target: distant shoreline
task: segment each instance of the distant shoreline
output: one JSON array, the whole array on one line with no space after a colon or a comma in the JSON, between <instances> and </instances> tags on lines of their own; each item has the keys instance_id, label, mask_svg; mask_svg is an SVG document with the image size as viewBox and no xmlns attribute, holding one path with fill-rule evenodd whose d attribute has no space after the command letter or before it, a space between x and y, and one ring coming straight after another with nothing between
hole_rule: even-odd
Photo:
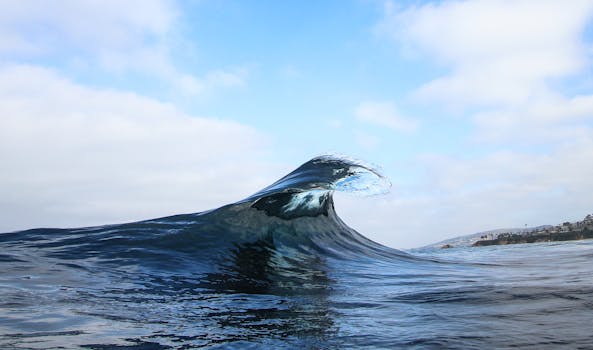
<instances>
[{"instance_id":1,"label":"distant shoreline","mask_svg":"<svg viewBox=\"0 0 593 350\"><path fill-rule=\"evenodd\" d=\"M548 225L540 226L532 228L502 229L494 230L450 239L433 245L433 247L439 247L442 249L452 248L465 246L466 247L470 246L475 247L497 245L520 244L561 241L565 241L589 239L593 239L593 214L589 214L583 220L575 222L565 222L556 226Z\"/></svg>"},{"instance_id":2,"label":"distant shoreline","mask_svg":"<svg viewBox=\"0 0 593 350\"><path fill-rule=\"evenodd\" d=\"M562 241L589 239L593 239L593 215L587 215L583 220L572 223L566 222L560 225L543 227L535 230L524 232L505 232L493 237L484 236L479 240L472 244L473 247L481 246L517 244L545 242Z\"/></svg>"},{"instance_id":3,"label":"distant shoreline","mask_svg":"<svg viewBox=\"0 0 593 350\"><path fill-rule=\"evenodd\" d=\"M544 242L565 241L589 239L593 239L593 230L587 229L577 231L572 231L548 233L529 234L507 233L500 234L497 238L489 240L479 240L472 245L473 247L483 246L517 244L534 243Z\"/></svg>"}]
</instances>

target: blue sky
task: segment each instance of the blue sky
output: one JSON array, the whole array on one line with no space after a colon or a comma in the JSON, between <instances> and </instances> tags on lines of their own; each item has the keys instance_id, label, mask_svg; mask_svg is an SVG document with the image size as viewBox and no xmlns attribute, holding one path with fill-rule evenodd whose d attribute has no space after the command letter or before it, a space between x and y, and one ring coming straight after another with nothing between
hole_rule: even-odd
<instances>
[{"instance_id":1,"label":"blue sky","mask_svg":"<svg viewBox=\"0 0 593 350\"><path fill-rule=\"evenodd\" d=\"M131 2L39 1L6 2L0 5L0 157L5 168L0 177L1 232L40 226L76 226L118 222L209 209L249 195L315 155L331 151L346 154L381 166L394 185L390 195L365 199L339 196L336 203L343 218L364 234L390 246L408 248L455 236L495 228L547 224L579 219L593 210L593 117L592 41L593 2L587 1L560 2L554 1L322 1L135 1Z\"/></svg>"}]
</instances>

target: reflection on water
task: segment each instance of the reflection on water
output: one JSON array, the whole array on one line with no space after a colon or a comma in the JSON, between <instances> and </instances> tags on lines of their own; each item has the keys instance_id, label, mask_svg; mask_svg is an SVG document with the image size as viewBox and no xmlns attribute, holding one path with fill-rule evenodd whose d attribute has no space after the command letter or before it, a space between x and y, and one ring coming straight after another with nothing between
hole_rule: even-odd
<instances>
[{"instance_id":1,"label":"reflection on water","mask_svg":"<svg viewBox=\"0 0 593 350\"><path fill-rule=\"evenodd\" d=\"M425 253L454 263L417 262L373 260L367 261L351 261L304 255L286 259L269 241L237 246L211 271L201 273L183 269L171 269L169 264L157 271L153 266L131 265L118 269L84 260L68 265L54 258L37 258L36 265L25 259L4 257L0 283L0 347L9 349L84 348L98 349L235 348L250 348L254 347L299 349L358 348L440 348L459 349L492 347L499 348L515 347L585 349L593 346L593 337L588 326L593 312L593 274L589 266L593 245L592 241L510 247L469 248Z\"/></svg>"},{"instance_id":2,"label":"reflection on water","mask_svg":"<svg viewBox=\"0 0 593 350\"><path fill-rule=\"evenodd\" d=\"M4 257L0 288L4 297L0 305L0 344L2 348L45 348L69 346L97 349L117 348L130 349L184 347L204 347L218 344L232 347L255 343L275 347L296 347L315 348L327 343L335 330L328 299L332 283L327 274L328 267L320 256L293 253L289 258L274 248L272 235L252 242L235 245L206 271L202 268L187 269L188 261L180 261L179 268L166 261L156 269L154 261L146 265L126 263L114 268L114 261L104 264L84 253L79 260L71 256L66 263L51 250L46 256L35 256L35 261L24 263L22 259Z\"/></svg>"}]
</instances>

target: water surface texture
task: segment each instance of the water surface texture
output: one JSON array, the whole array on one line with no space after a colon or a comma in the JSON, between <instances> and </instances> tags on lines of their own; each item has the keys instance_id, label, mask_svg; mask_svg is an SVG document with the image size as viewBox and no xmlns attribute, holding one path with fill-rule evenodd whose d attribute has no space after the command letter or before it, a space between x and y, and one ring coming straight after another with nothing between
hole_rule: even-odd
<instances>
[{"instance_id":1,"label":"water surface texture","mask_svg":"<svg viewBox=\"0 0 593 350\"><path fill-rule=\"evenodd\" d=\"M373 168L348 159L326 156L313 159L278 181L247 199L211 211L116 225L74 229L38 229L0 234L0 348L5 349L268 349L482 349L486 348L593 349L593 242L587 241L404 252L379 245L348 227L335 213L332 195L334 191L377 193L386 191L390 183ZM397 220L397 214L384 220Z\"/></svg>"}]
</instances>

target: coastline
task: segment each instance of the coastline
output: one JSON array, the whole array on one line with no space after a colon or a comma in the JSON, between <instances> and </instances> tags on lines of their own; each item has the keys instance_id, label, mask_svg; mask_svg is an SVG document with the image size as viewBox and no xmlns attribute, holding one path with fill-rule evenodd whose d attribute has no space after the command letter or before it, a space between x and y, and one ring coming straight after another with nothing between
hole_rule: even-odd
<instances>
[{"instance_id":1,"label":"coastline","mask_svg":"<svg viewBox=\"0 0 593 350\"><path fill-rule=\"evenodd\" d=\"M496 245L519 244L545 242L593 239L593 215L589 214L583 220L572 223L568 222L554 226L546 226L535 229L522 232L507 232L501 233L495 236L483 236L477 241L472 244L473 247Z\"/></svg>"}]
</instances>

